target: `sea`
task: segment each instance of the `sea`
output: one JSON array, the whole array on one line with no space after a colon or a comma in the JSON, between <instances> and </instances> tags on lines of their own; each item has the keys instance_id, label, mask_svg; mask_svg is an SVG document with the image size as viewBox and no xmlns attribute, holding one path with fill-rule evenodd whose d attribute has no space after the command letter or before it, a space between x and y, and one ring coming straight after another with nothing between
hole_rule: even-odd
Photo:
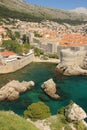
<instances>
[{"instance_id":1,"label":"sea","mask_svg":"<svg viewBox=\"0 0 87 130\"><path fill-rule=\"evenodd\" d=\"M35 83L35 85L33 89L21 94L19 99L15 101L9 101L7 100L0 102L0 110L4 110L5 111L9 110L13 111L18 114L18 115L23 116L24 110L26 110L29 105L33 103L36 103L40 101L44 102L45 104L49 106L52 114L53 115L57 114L58 110L63 107L67 105L68 105L71 100L78 104L79 105L87 112L87 76L64 76L57 73L56 73L55 69L57 65L58 64L48 63L32 63L22 69L16 72L9 74L0 75L0 87L4 86L7 83L12 80L19 80L20 82L24 80L27 81L31 81L32 79ZM41 84L51 78L52 78L56 84L57 86L57 93L61 96L59 97L61 98L56 100L51 98L47 95L44 92L41 88Z\"/></svg>"}]
</instances>

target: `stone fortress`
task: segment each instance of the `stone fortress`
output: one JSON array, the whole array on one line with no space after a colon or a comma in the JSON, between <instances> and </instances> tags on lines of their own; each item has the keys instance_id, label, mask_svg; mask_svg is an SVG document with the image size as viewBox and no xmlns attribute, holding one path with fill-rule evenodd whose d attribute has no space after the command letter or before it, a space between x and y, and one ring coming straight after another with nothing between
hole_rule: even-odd
<instances>
[{"instance_id":1,"label":"stone fortress","mask_svg":"<svg viewBox=\"0 0 87 130\"><path fill-rule=\"evenodd\" d=\"M87 75L87 46L79 46L75 47L75 46L73 47L67 47L66 49L62 48L60 51L60 62L56 68L57 71L65 75Z\"/></svg>"}]
</instances>

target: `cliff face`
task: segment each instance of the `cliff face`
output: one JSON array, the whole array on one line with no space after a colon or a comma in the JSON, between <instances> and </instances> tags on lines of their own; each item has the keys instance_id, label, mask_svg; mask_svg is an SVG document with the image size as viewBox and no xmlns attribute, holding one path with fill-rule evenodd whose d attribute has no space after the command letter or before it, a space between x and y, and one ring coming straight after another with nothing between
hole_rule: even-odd
<instances>
[{"instance_id":1,"label":"cliff face","mask_svg":"<svg viewBox=\"0 0 87 130\"><path fill-rule=\"evenodd\" d=\"M60 72L65 75L78 75L82 74L83 75L87 74L87 72L86 67L87 69L86 65L87 61L85 60L86 56L86 48L84 47L80 47L77 49L73 48L75 49L70 48L66 49L62 49L60 52L60 62L57 67L57 71Z\"/></svg>"}]
</instances>

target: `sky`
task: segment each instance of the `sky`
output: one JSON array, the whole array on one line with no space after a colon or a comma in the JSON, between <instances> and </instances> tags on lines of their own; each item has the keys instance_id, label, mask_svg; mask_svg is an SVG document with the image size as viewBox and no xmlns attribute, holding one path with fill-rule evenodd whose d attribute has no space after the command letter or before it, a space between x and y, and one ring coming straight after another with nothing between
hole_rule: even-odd
<instances>
[{"instance_id":1,"label":"sky","mask_svg":"<svg viewBox=\"0 0 87 130\"><path fill-rule=\"evenodd\" d=\"M30 3L38 5L51 7L54 8L62 9L67 10L71 10L79 7L83 7L87 8L87 0L24 0Z\"/></svg>"}]
</instances>

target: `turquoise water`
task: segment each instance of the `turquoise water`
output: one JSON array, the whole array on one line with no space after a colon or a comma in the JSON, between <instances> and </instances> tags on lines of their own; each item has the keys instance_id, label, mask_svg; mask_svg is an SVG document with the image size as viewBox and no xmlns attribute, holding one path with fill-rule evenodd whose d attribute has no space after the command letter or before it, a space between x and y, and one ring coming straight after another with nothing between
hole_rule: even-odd
<instances>
[{"instance_id":1,"label":"turquoise water","mask_svg":"<svg viewBox=\"0 0 87 130\"><path fill-rule=\"evenodd\" d=\"M21 115L23 115L24 110L26 109L29 104L40 101L43 101L50 107L52 114L56 114L58 109L59 109L64 106L68 104L70 100L72 100L74 101L82 107L87 112L87 76L80 76L66 77L59 75L56 76L54 71L56 66L56 64L42 63L32 63L23 69L21 69L21 70L11 74L1 75L0 78L0 86L2 86L7 83L7 82L11 80L16 79L20 81L26 80L27 81L33 80L35 83L35 87L31 90L24 93L20 95L20 97L17 101L9 102L11 101L6 101L0 102L0 110L12 110L18 114ZM50 78L53 78L57 85L57 90L59 94L62 97L58 100L54 100L49 97L45 94L41 88L42 83Z\"/></svg>"}]
</instances>

